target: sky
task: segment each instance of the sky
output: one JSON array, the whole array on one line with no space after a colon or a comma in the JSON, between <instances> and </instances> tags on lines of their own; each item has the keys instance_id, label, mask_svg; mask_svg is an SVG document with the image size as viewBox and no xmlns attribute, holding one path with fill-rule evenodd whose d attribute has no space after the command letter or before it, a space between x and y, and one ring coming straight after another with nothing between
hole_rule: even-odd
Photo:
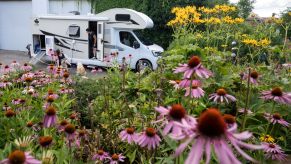
<instances>
[{"instance_id":1,"label":"sky","mask_svg":"<svg viewBox=\"0 0 291 164\"><path fill-rule=\"evenodd\" d=\"M261 17L268 17L272 16L272 13L275 13L280 14L280 12L285 10L287 7L291 7L291 0L255 0L253 12L257 14ZM230 0L231 3L236 3L240 0Z\"/></svg>"}]
</instances>

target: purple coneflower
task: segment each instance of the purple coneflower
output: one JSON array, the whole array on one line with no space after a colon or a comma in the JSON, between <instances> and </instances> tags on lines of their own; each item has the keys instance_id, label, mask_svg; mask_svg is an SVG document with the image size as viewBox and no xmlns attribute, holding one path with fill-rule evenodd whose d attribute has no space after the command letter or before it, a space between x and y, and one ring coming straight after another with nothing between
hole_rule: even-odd
<instances>
[{"instance_id":1,"label":"purple coneflower","mask_svg":"<svg viewBox=\"0 0 291 164\"><path fill-rule=\"evenodd\" d=\"M276 124L277 123L287 127L290 125L288 122L283 119L279 113L272 114L268 113L265 113L264 116L267 120L273 124Z\"/></svg>"},{"instance_id":2,"label":"purple coneflower","mask_svg":"<svg viewBox=\"0 0 291 164\"><path fill-rule=\"evenodd\" d=\"M48 72L52 74L54 74L56 71L56 67L52 64L50 64L47 68Z\"/></svg>"},{"instance_id":3,"label":"purple coneflower","mask_svg":"<svg viewBox=\"0 0 291 164\"><path fill-rule=\"evenodd\" d=\"M50 106L46 109L45 113L47 114L45 114L43 123L44 127L46 127L47 128L52 126L56 124L57 121L56 108L52 106Z\"/></svg>"},{"instance_id":4,"label":"purple coneflower","mask_svg":"<svg viewBox=\"0 0 291 164\"><path fill-rule=\"evenodd\" d=\"M186 95L186 97L190 95L191 98L199 98L203 97L205 92L204 91L202 88L201 89L199 83L195 84L192 83L192 88L188 87L184 88L186 89L185 97Z\"/></svg>"},{"instance_id":5,"label":"purple coneflower","mask_svg":"<svg viewBox=\"0 0 291 164\"><path fill-rule=\"evenodd\" d=\"M250 109L246 109L246 113L248 115L254 114L253 113ZM244 114L245 110L244 108L241 108L241 110L240 108L238 112Z\"/></svg>"},{"instance_id":6,"label":"purple coneflower","mask_svg":"<svg viewBox=\"0 0 291 164\"><path fill-rule=\"evenodd\" d=\"M32 67L26 63L23 64L25 65L21 66L21 70L28 72L32 70Z\"/></svg>"},{"instance_id":7,"label":"purple coneflower","mask_svg":"<svg viewBox=\"0 0 291 164\"><path fill-rule=\"evenodd\" d=\"M184 164L199 164L205 150L206 156L205 164L210 163L211 155L211 147L213 146L214 150L219 161L219 163L227 164L232 163L241 163L236 157L233 152L233 150L229 146L230 143L244 158L253 162L257 162L244 152L240 147L241 146L248 149L262 149L262 146L253 145L242 142L242 141L251 137L251 133L246 131L241 133L234 133L238 127L235 125L228 129L223 117L220 112L216 109L210 108L202 113L200 116L197 124L191 123L177 123L181 126L187 130L191 130L193 132L191 133L174 136L171 137L179 140L184 139L184 141L176 150L176 155L179 155L187 146L191 142L195 141L192 145L191 150Z\"/></svg>"},{"instance_id":8,"label":"purple coneflower","mask_svg":"<svg viewBox=\"0 0 291 164\"><path fill-rule=\"evenodd\" d=\"M262 144L264 148L265 155L267 159L277 160L282 161L286 160L287 155L285 154L284 153L284 152L280 146L274 143L269 143L263 142Z\"/></svg>"},{"instance_id":9,"label":"purple coneflower","mask_svg":"<svg viewBox=\"0 0 291 164\"><path fill-rule=\"evenodd\" d=\"M188 62L188 64L180 64L178 68L175 69L174 73L177 73L184 72L184 78L191 78L191 77L194 73L198 76L202 78L208 78L213 75L212 74L209 70L206 69L202 66L200 58L197 56L193 56Z\"/></svg>"},{"instance_id":10,"label":"purple coneflower","mask_svg":"<svg viewBox=\"0 0 291 164\"><path fill-rule=\"evenodd\" d=\"M60 132L64 131L64 130L67 124L68 126L69 122L67 120L63 120L59 123L58 130Z\"/></svg>"},{"instance_id":11,"label":"purple coneflower","mask_svg":"<svg viewBox=\"0 0 291 164\"><path fill-rule=\"evenodd\" d=\"M20 150L16 150L12 152L8 157L8 158L1 161L0 162L2 164L41 164L41 161L38 160L31 156L29 152L24 152Z\"/></svg>"},{"instance_id":12,"label":"purple coneflower","mask_svg":"<svg viewBox=\"0 0 291 164\"><path fill-rule=\"evenodd\" d=\"M20 104L20 100L22 99L12 99L11 103L15 105L16 105Z\"/></svg>"},{"instance_id":13,"label":"purple coneflower","mask_svg":"<svg viewBox=\"0 0 291 164\"><path fill-rule=\"evenodd\" d=\"M74 91L74 89L71 89L62 87L59 91L59 93L64 94L73 93Z\"/></svg>"},{"instance_id":14,"label":"purple coneflower","mask_svg":"<svg viewBox=\"0 0 291 164\"><path fill-rule=\"evenodd\" d=\"M2 109L4 110L2 111L8 111L6 110L13 109L5 102L3 105Z\"/></svg>"},{"instance_id":15,"label":"purple coneflower","mask_svg":"<svg viewBox=\"0 0 291 164\"><path fill-rule=\"evenodd\" d=\"M40 137L39 138L39 143L42 147L46 148L50 146L52 142L53 138L50 136L42 136Z\"/></svg>"},{"instance_id":16,"label":"purple coneflower","mask_svg":"<svg viewBox=\"0 0 291 164\"><path fill-rule=\"evenodd\" d=\"M86 129L82 129L78 131L78 139L81 140L88 140L88 131L87 133Z\"/></svg>"},{"instance_id":17,"label":"purple coneflower","mask_svg":"<svg viewBox=\"0 0 291 164\"><path fill-rule=\"evenodd\" d=\"M138 138L136 142L142 147L146 147L146 145L149 150L152 149L154 149L159 146L161 139L157 134L155 129L149 127L148 129L147 127L145 131L140 133Z\"/></svg>"},{"instance_id":18,"label":"purple coneflower","mask_svg":"<svg viewBox=\"0 0 291 164\"><path fill-rule=\"evenodd\" d=\"M228 114L224 114L223 117L224 120L227 126L227 128L230 128L234 126L237 126L236 122L236 118L232 115Z\"/></svg>"},{"instance_id":19,"label":"purple coneflower","mask_svg":"<svg viewBox=\"0 0 291 164\"><path fill-rule=\"evenodd\" d=\"M166 125L165 126L163 130L163 134L166 135L171 132L176 134L181 132L181 127L175 124L175 121L181 122L181 121L185 122L187 121L191 121L191 117L188 117L186 113L186 111L182 105L178 104L175 104L170 107L166 108L161 106L160 107L156 107L155 110L160 113L159 120L156 122L160 122L163 121L162 126Z\"/></svg>"},{"instance_id":20,"label":"purple coneflower","mask_svg":"<svg viewBox=\"0 0 291 164\"><path fill-rule=\"evenodd\" d=\"M13 70L7 65L5 65L2 71L4 74L7 74L11 72Z\"/></svg>"},{"instance_id":21,"label":"purple coneflower","mask_svg":"<svg viewBox=\"0 0 291 164\"><path fill-rule=\"evenodd\" d=\"M64 132L65 130L66 137L69 142L70 142L74 141L76 136L76 131L75 133L76 130L74 125L72 124L67 124L65 127Z\"/></svg>"},{"instance_id":22,"label":"purple coneflower","mask_svg":"<svg viewBox=\"0 0 291 164\"><path fill-rule=\"evenodd\" d=\"M224 99L225 100L227 104L230 101L236 101L236 98L234 96L227 94L226 90L222 88L219 89L215 92L217 93L210 94L210 95L209 99L215 101L213 102L218 102L223 103Z\"/></svg>"},{"instance_id":23,"label":"purple coneflower","mask_svg":"<svg viewBox=\"0 0 291 164\"><path fill-rule=\"evenodd\" d=\"M16 113L12 110L14 109L9 109L5 112L5 116L8 118L10 118L16 116Z\"/></svg>"},{"instance_id":24,"label":"purple coneflower","mask_svg":"<svg viewBox=\"0 0 291 164\"><path fill-rule=\"evenodd\" d=\"M135 143L138 137L139 136L135 133L135 129L131 127L127 128L119 133L119 138L123 141L127 141L129 144L134 143Z\"/></svg>"},{"instance_id":25,"label":"purple coneflower","mask_svg":"<svg viewBox=\"0 0 291 164\"><path fill-rule=\"evenodd\" d=\"M110 154L101 149L99 149L98 151L97 149L97 153L92 157L92 160L98 160L103 161L108 158L110 158L109 155Z\"/></svg>"},{"instance_id":26,"label":"purple coneflower","mask_svg":"<svg viewBox=\"0 0 291 164\"><path fill-rule=\"evenodd\" d=\"M186 88L190 86L191 80L192 79L186 79L188 78L184 79L181 81L180 80L179 87L182 88ZM200 80L192 80L192 85L197 85L201 86L202 85Z\"/></svg>"},{"instance_id":27,"label":"purple coneflower","mask_svg":"<svg viewBox=\"0 0 291 164\"><path fill-rule=\"evenodd\" d=\"M265 100L271 100L284 104L291 104L291 94L289 93L287 93L283 92L281 88L277 87L274 88L270 91L265 91L261 92L261 98Z\"/></svg>"},{"instance_id":28,"label":"purple coneflower","mask_svg":"<svg viewBox=\"0 0 291 164\"><path fill-rule=\"evenodd\" d=\"M253 84L258 84L258 82L257 81L260 76L258 72L254 71L253 70L250 74L250 82ZM248 80L249 75L247 72L245 75L244 73L243 79Z\"/></svg>"},{"instance_id":29,"label":"purple coneflower","mask_svg":"<svg viewBox=\"0 0 291 164\"><path fill-rule=\"evenodd\" d=\"M14 61L9 65L13 68L16 69L18 69L20 65L18 62Z\"/></svg>"},{"instance_id":30,"label":"purple coneflower","mask_svg":"<svg viewBox=\"0 0 291 164\"><path fill-rule=\"evenodd\" d=\"M0 82L0 88L5 88L13 85L12 84L12 83L6 80L2 81L4 82Z\"/></svg>"},{"instance_id":31,"label":"purple coneflower","mask_svg":"<svg viewBox=\"0 0 291 164\"><path fill-rule=\"evenodd\" d=\"M124 160L126 157L121 154L113 154L110 158L109 156L110 162L110 164L118 164L120 162L124 162Z\"/></svg>"},{"instance_id":32,"label":"purple coneflower","mask_svg":"<svg viewBox=\"0 0 291 164\"><path fill-rule=\"evenodd\" d=\"M56 95L53 91L54 90L49 89L47 93L48 94L44 96L47 98L50 96L54 99L57 99L59 97L57 93Z\"/></svg>"},{"instance_id":33,"label":"purple coneflower","mask_svg":"<svg viewBox=\"0 0 291 164\"><path fill-rule=\"evenodd\" d=\"M175 89L176 90L180 89L179 83L182 81L179 80L169 80L169 83L172 84Z\"/></svg>"}]
</instances>

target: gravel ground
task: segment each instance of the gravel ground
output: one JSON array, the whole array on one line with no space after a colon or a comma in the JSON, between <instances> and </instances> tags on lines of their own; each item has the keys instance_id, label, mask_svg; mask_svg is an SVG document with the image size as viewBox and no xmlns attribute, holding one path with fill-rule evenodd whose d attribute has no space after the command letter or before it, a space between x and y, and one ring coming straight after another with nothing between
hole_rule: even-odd
<instances>
[{"instance_id":1,"label":"gravel ground","mask_svg":"<svg viewBox=\"0 0 291 164\"><path fill-rule=\"evenodd\" d=\"M7 65L15 61L19 62L21 64L28 63L30 60L29 55L28 57L27 52L23 51L2 50L1 50L0 51L0 63L4 64L2 65ZM98 78L103 77L107 74L105 72L96 74L92 74L90 69L86 69L87 75L85 76L92 78ZM38 63L34 65L36 69L40 69L45 70L47 66L48 65L40 62L38 62ZM72 74L76 74L76 66L72 66L74 67L69 68L70 73Z\"/></svg>"}]
</instances>

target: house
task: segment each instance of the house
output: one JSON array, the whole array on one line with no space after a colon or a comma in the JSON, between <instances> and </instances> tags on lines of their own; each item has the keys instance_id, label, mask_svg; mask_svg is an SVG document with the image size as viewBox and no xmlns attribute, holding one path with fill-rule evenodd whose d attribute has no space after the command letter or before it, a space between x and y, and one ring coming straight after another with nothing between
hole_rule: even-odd
<instances>
[{"instance_id":1,"label":"house","mask_svg":"<svg viewBox=\"0 0 291 164\"><path fill-rule=\"evenodd\" d=\"M71 14L68 12L77 11L81 14L91 13L91 4L86 0L0 0L0 49L11 50L18 50L25 51L27 44L32 43L32 27L31 22L33 17L37 15L52 14Z\"/></svg>"}]
</instances>

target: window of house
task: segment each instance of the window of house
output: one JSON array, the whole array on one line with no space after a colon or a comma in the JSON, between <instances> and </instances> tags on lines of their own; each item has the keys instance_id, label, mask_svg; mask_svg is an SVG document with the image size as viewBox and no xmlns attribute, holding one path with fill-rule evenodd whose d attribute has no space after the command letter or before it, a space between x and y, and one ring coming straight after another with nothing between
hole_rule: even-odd
<instances>
[{"instance_id":1,"label":"window of house","mask_svg":"<svg viewBox=\"0 0 291 164\"><path fill-rule=\"evenodd\" d=\"M119 32L120 40L121 43L125 45L133 48L133 45L134 41L137 41L135 37L134 37L132 33L124 31L120 31L122 32Z\"/></svg>"}]
</instances>

